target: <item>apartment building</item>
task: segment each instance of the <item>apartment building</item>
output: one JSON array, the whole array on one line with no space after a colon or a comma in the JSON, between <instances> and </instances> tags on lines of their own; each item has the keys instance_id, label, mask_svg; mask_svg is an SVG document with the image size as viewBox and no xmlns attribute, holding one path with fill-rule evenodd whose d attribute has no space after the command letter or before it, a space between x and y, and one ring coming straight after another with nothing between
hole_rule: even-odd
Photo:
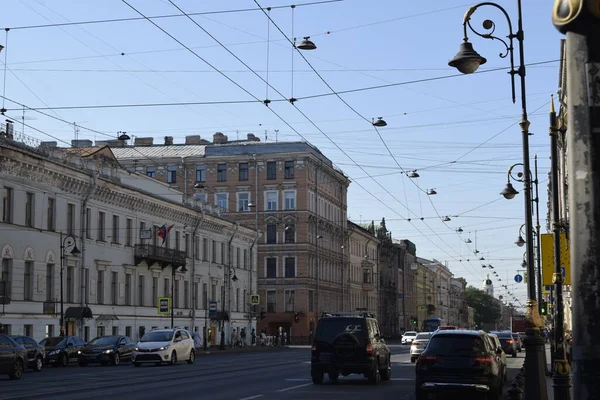
<instances>
[{"instance_id":1,"label":"apartment building","mask_svg":"<svg viewBox=\"0 0 600 400\"><path fill-rule=\"evenodd\" d=\"M378 292L379 286L379 253L378 253L380 242L373 230L348 221L347 242L347 247L346 252L348 261L346 267L344 293L347 293L344 299L344 305L342 311L348 312L353 311L369 311L379 314L379 296Z\"/></svg>"},{"instance_id":2,"label":"apartment building","mask_svg":"<svg viewBox=\"0 0 600 400\"><path fill-rule=\"evenodd\" d=\"M342 310L342 273L344 233L347 226L346 202L349 179L325 156L315 147L306 142L262 142L250 133L245 140L230 141L223 133L215 133L210 142L197 136L188 136L183 144L174 144L172 137L166 137L164 142L155 145L153 138L137 138L131 147L118 142L109 143L119 163L128 169L145 174L181 190L186 198L218 206L223 216L244 226L250 227L259 232L257 265L252 266L257 273L260 302L256 310L259 331L265 329L268 333L287 332L289 337L306 338L316 325L316 321L321 312Z\"/></svg>"},{"instance_id":3,"label":"apartment building","mask_svg":"<svg viewBox=\"0 0 600 400\"><path fill-rule=\"evenodd\" d=\"M18 142L0 127L0 187L2 196L0 230L1 285L0 290L0 323L3 333L28 335L38 340L62 332L81 335L86 341L100 335L123 334L136 339L149 329L176 326L200 330L211 344L218 344L218 330L241 326L251 332L257 321L245 305L247 297L256 291L256 277L250 266L256 262L252 250L256 237L255 231L185 203L183 194L165 183L122 169L116 161L109 147L57 149L55 143L43 143L33 146ZM170 307L158 307L166 301Z\"/></svg>"}]
</instances>

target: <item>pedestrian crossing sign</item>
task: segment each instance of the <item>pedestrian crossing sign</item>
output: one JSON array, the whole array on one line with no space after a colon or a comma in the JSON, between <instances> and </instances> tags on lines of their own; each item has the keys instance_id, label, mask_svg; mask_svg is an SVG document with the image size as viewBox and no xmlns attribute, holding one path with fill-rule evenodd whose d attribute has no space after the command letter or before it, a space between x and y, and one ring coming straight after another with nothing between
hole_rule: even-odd
<instances>
[{"instance_id":1,"label":"pedestrian crossing sign","mask_svg":"<svg viewBox=\"0 0 600 400\"><path fill-rule=\"evenodd\" d=\"M257 294L251 294L250 297L250 304L252 305L256 305L260 304L260 296Z\"/></svg>"}]
</instances>

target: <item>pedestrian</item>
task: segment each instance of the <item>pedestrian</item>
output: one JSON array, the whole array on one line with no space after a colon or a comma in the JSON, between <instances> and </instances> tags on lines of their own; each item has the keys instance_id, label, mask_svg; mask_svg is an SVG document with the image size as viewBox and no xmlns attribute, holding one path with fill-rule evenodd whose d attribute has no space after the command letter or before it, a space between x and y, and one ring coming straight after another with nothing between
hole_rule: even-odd
<instances>
[{"instance_id":1,"label":"pedestrian","mask_svg":"<svg viewBox=\"0 0 600 400\"><path fill-rule=\"evenodd\" d=\"M241 339L241 346L244 347L246 346L246 333L245 328L242 328L241 331L240 335Z\"/></svg>"},{"instance_id":2,"label":"pedestrian","mask_svg":"<svg viewBox=\"0 0 600 400\"><path fill-rule=\"evenodd\" d=\"M195 350L199 350L201 346L201 340L200 335L198 331L198 327L196 327L195 326L194 331L192 334L192 338L194 342L194 346Z\"/></svg>"},{"instance_id":3,"label":"pedestrian","mask_svg":"<svg viewBox=\"0 0 600 400\"><path fill-rule=\"evenodd\" d=\"M256 332L254 328L253 328L251 332L251 346L254 347L256 346Z\"/></svg>"},{"instance_id":4,"label":"pedestrian","mask_svg":"<svg viewBox=\"0 0 600 400\"><path fill-rule=\"evenodd\" d=\"M267 338L265 330L263 329L260 335L261 347L265 347L267 343Z\"/></svg>"}]
</instances>

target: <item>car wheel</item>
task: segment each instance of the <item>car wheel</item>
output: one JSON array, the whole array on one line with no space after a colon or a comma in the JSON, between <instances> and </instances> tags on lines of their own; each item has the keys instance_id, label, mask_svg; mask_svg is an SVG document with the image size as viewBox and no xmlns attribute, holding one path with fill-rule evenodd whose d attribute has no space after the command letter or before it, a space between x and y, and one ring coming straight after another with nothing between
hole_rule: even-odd
<instances>
[{"instance_id":1,"label":"car wheel","mask_svg":"<svg viewBox=\"0 0 600 400\"><path fill-rule=\"evenodd\" d=\"M338 381L339 375L339 371L335 370L337 371L330 371L328 374L329 380L334 382Z\"/></svg>"},{"instance_id":2,"label":"car wheel","mask_svg":"<svg viewBox=\"0 0 600 400\"><path fill-rule=\"evenodd\" d=\"M42 357L37 356L34 362L33 371L38 372L40 372L42 369L44 364L43 363Z\"/></svg>"},{"instance_id":3,"label":"car wheel","mask_svg":"<svg viewBox=\"0 0 600 400\"><path fill-rule=\"evenodd\" d=\"M133 365L136 367L141 367L141 363L137 362L133 362Z\"/></svg>"},{"instance_id":4,"label":"car wheel","mask_svg":"<svg viewBox=\"0 0 600 400\"><path fill-rule=\"evenodd\" d=\"M195 352L193 348L190 352L190 355L188 360L187 361L188 364L193 364L195 360Z\"/></svg>"},{"instance_id":5,"label":"car wheel","mask_svg":"<svg viewBox=\"0 0 600 400\"><path fill-rule=\"evenodd\" d=\"M500 394L498 388L496 391L492 390L488 393L487 398L487 400L499 400L500 398Z\"/></svg>"},{"instance_id":6,"label":"car wheel","mask_svg":"<svg viewBox=\"0 0 600 400\"><path fill-rule=\"evenodd\" d=\"M81 367L86 367L87 365L87 363L82 361L78 362L78 365Z\"/></svg>"},{"instance_id":7,"label":"car wheel","mask_svg":"<svg viewBox=\"0 0 600 400\"><path fill-rule=\"evenodd\" d=\"M415 363L416 361L416 357L411 357L411 363Z\"/></svg>"},{"instance_id":8,"label":"car wheel","mask_svg":"<svg viewBox=\"0 0 600 400\"><path fill-rule=\"evenodd\" d=\"M311 370L311 376L313 384L322 384L324 379L324 372L319 370L313 370L315 369Z\"/></svg>"},{"instance_id":9,"label":"car wheel","mask_svg":"<svg viewBox=\"0 0 600 400\"><path fill-rule=\"evenodd\" d=\"M62 353L60 356L59 361L60 366L64 367L68 366L68 356L66 353Z\"/></svg>"},{"instance_id":10,"label":"car wheel","mask_svg":"<svg viewBox=\"0 0 600 400\"><path fill-rule=\"evenodd\" d=\"M428 394L422 389L419 388L415 390L415 400L427 400L428 398Z\"/></svg>"},{"instance_id":11,"label":"car wheel","mask_svg":"<svg viewBox=\"0 0 600 400\"><path fill-rule=\"evenodd\" d=\"M390 357L388 357L387 366L381 371L380 372L381 380L384 381L389 381L391 378L391 361Z\"/></svg>"},{"instance_id":12,"label":"car wheel","mask_svg":"<svg viewBox=\"0 0 600 400\"><path fill-rule=\"evenodd\" d=\"M114 354L113 359L113 365L116 366L120 365L120 356L118 352Z\"/></svg>"},{"instance_id":13,"label":"car wheel","mask_svg":"<svg viewBox=\"0 0 600 400\"><path fill-rule=\"evenodd\" d=\"M375 365L374 369L371 371L370 372L368 377L369 383L373 385L377 385L380 382L381 378L381 377L378 365Z\"/></svg>"},{"instance_id":14,"label":"car wheel","mask_svg":"<svg viewBox=\"0 0 600 400\"><path fill-rule=\"evenodd\" d=\"M516 351L512 353L512 357L515 358L517 357L517 352Z\"/></svg>"},{"instance_id":15,"label":"car wheel","mask_svg":"<svg viewBox=\"0 0 600 400\"><path fill-rule=\"evenodd\" d=\"M171 355L171 365L175 365L176 364L178 360L177 359L177 354L174 350Z\"/></svg>"},{"instance_id":16,"label":"car wheel","mask_svg":"<svg viewBox=\"0 0 600 400\"><path fill-rule=\"evenodd\" d=\"M16 360L10 373L9 374L9 378L12 380L20 380L23 376L24 369L24 365L22 361L20 360Z\"/></svg>"}]
</instances>

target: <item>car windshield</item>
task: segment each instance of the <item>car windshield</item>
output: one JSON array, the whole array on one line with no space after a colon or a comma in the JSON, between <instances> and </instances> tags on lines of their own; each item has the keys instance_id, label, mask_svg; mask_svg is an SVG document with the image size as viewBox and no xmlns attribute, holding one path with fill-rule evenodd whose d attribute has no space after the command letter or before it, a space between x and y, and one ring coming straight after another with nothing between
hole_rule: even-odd
<instances>
[{"instance_id":1,"label":"car windshield","mask_svg":"<svg viewBox=\"0 0 600 400\"><path fill-rule=\"evenodd\" d=\"M432 337L429 342L427 350L429 353L441 355L475 355L485 352L485 345L483 341L480 337L472 335L437 335Z\"/></svg>"},{"instance_id":2,"label":"car windshield","mask_svg":"<svg viewBox=\"0 0 600 400\"><path fill-rule=\"evenodd\" d=\"M173 336L173 331L152 331L147 333L142 337L140 341L143 342L162 342L171 341L171 340Z\"/></svg>"},{"instance_id":3,"label":"car windshield","mask_svg":"<svg viewBox=\"0 0 600 400\"><path fill-rule=\"evenodd\" d=\"M316 334L316 339L330 342L342 333L349 333L357 337L361 344L366 333L363 327L363 319L337 318L326 318L319 321L318 328Z\"/></svg>"},{"instance_id":4,"label":"car windshield","mask_svg":"<svg viewBox=\"0 0 600 400\"><path fill-rule=\"evenodd\" d=\"M39 344L43 346L53 347L62 346L66 343L66 338L60 337L50 337L52 338L47 338L42 340Z\"/></svg>"},{"instance_id":5,"label":"car windshield","mask_svg":"<svg viewBox=\"0 0 600 400\"><path fill-rule=\"evenodd\" d=\"M495 336L496 335L502 340L512 339L512 334L509 332L494 332Z\"/></svg>"},{"instance_id":6,"label":"car windshield","mask_svg":"<svg viewBox=\"0 0 600 400\"><path fill-rule=\"evenodd\" d=\"M99 337L95 338L87 344L90 345L103 346L116 345L119 338L119 336L106 336L102 337Z\"/></svg>"},{"instance_id":7,"label":"car windshield","mask_svg":"<svg viewBox=\"0 0 600 400\"><path fill-rule=\"evenodd\" d=\"M417 340L430 339L432 334L430 333L419 333L418 335L417 333L415 340Z\"/></svg>"},{"instance_id":8,"label":"car windshield","mask_svg":"<svg viewBox=\"0 0 600 400\"><path fill-rule=\"evenodd\" d=\"M406 336L416 336L417 334L417 332L407 332L403 335Z\"/></svg>"}]
</instances>

